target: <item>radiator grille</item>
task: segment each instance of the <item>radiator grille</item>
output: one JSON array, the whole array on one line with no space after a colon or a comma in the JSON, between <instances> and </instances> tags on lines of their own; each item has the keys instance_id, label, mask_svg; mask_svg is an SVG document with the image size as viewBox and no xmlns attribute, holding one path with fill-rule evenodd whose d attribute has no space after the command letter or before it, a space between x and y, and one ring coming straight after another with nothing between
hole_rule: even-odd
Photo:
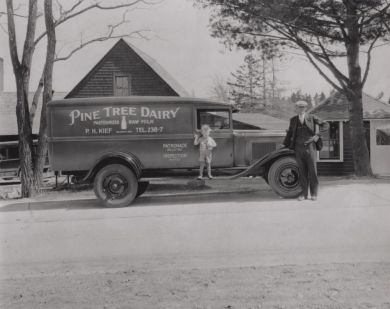
<instances>
[{"instance_id":1,"label":"radiator grille","mask_svg":"<svg viewBox=\"0 0 390 309\"><path fill-rule=\"evenodd\" d=\"M270 142L268 143L253 143L252 146L252 161L254 161L275 150L276 150L276 143Z\"/></svg>"}]
</instances>

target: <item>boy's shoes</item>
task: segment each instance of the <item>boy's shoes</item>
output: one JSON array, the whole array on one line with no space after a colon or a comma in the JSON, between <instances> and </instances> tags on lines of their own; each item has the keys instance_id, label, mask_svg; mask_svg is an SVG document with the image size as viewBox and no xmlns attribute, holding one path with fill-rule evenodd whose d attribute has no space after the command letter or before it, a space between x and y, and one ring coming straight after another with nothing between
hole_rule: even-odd
<instances>
[{"instance_id":1,"label":"boy's shoes","mask_svg":"<svg viewBox=\"0 0 390 309\"><path fill-rule=\"evenodd\" d=\"M198 176L197 178L198 180L202 180L203 178L203 176Z\"/></svg>"},{"instance_id":2,"label":"boy's shoes","mask_svg":"<svg viewBox=\"0 0 390 309\"><path fill-rule=\"evenodd\" d=\"M298 201L302 201L308 199L302 195L298 197Z\"/></svg>"},{"instance_id":3,"label":"boy's shoes","mask_svg":"<svg viewBox=\"0 0 390 309\"><path fill-rule=\"evenodd\" d=\"M208 175L208 179L210 179L210 180L214 178L212 175Z\"/></svg>"},{"instance_id":4,"label":"boy's shoes","mask_svg":"<svg viewBox=\"0 0 390 309\"><path fill-rule=\"evenodd\" d=\"M317 200L317 196L312 196L311 199L312 201L316 201Z\"/></svg>"}]
</instances>

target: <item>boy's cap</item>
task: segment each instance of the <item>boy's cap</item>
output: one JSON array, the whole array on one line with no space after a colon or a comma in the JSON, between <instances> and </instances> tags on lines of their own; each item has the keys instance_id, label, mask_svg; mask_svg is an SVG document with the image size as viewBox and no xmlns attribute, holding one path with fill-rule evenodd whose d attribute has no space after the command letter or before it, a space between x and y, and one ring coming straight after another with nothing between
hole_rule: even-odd
<instances>
[{"instance_id":1,"label":"boy's cap","mask_svg":"<svg viewBox=\"0 0 390 309\"><path fill-rule=\"evenodd\" d=\"M298 101L294 104L298 107L307 107L308 105L309 104L305 101L302 100Z\"/></svg>"}]
</instances>

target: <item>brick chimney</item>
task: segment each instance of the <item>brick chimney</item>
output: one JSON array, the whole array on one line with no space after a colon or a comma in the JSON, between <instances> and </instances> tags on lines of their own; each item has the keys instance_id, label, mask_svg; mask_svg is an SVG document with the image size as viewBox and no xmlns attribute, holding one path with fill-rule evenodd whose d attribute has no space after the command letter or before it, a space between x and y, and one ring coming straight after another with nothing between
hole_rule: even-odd
<instances>
[{"instance_id":1,"label":"brick chimney","mask_svg":"<svg viewBox=\"0 0 390 309\"><path fill-rule=\"evenodd\" d=\"M4 62L3 58L0 57L0 92L1 94L4 90Z\"/></svg>"}]
</instances>

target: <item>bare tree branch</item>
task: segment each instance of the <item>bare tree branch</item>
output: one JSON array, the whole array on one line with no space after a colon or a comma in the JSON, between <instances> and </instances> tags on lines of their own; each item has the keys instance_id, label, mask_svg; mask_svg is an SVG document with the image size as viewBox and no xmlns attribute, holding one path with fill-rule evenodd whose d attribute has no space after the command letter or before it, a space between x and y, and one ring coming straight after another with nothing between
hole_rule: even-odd
<instances>
[{"instance_id":1,"label":"bare tree branch","mask_svg":"<svg viewBox=\"0 0 390 309\"><path fill-rule=\"evenodd\" d=\"M343 80L344 82L348 82L348 77L343 74L336 66L330 58L325 48L321 42L321 41L317 36L318 45L319 45L321 49L325 59L329 66L329 68L335 76L339 79Z\"/></svg>"},{"instance_id":2,"label":"bare tree branch","mask_svg":"<svg viewBox=\"0 0 390 309\"><path fill-rule=\"evenodd\" d=\"M146 29L129 32L128 33L116 34L116 32L121 26L130 22L127 18L127 15L130 10L130 8L123 13L121 21L115 24L107 26L107 34L95 37L88 40L84 40L81 33L81 37L79 45L74 48L66 54L60 56L57 54L55 55L54 62L64 61L69 59L76 53L82 49L94 43L101 42L113 39L124 38L133 38L133 37L145 39L147 40L148 38L144 33L151 30ZM39 105L42 92L44 84L44 73L43 71L37 87L34 93L34 96L30 108L30 115L31 123L33 123L38 105ZM84 0L79 0L72 8L66 11L63 7L58 9L63 12L67 12L75 8L76 8L84 2Z\"/></svg>"},{"instance_id":3,"label":"bare tree branch","mask_svg":"<svg viewBox=\"0 0 390 309\"><path fill-rule=\"evenodd\" d=\"M371 57L372 51L375 45L375 44L379 38L379 36L377 36L371 43L367 51L367 59L365 71L363 75L362 83L362 87L364 86L367 80L371 64Z\"/></svg>"},{"instance_id":4,"label":"bare tree branch","mask_svg":"<svg viewBox=\"0 0 390 309\"><path fill-rule=\"evenodd\" d=\"M30 117L31 127L33 124L34 120L39 101L42 91L44 84L44 72L42 72L42 74L38 84L37 88L34 93L30 108Z\"/></svg>"},{"instance_id":5,"label":"bare tree branch","mask_svg":"<svg viewBox=\"0 0 390 309\"><path fill-rule=\"evenodd\" d=\"M8 32L4 25L0 23L0 28L7 36L8 34Z\"/></svg>"},{"instance_id":6,"label":"bare tree branch","mask_svg":"<svg viewBox=\"0 0 390 309\"><path fill-rule=\"evenodd\" d=\"M13 16L16 17L23 18L27 19L29 17L26 15L15 13L13 13ZM0 11L0 17L4 15L7 15L7 13L2 11Z\"/></svg>"},{"instance_id":7,"label":"bare tree branch","mask_svg":"<svg viewBox=\"0 0 390 309\"><path fill-rule=\"evenodd\" d=\"M295 30L295 28L290 28L287 24L283 26L287 29L287 32L269 23L269 26L293 43L300 47L304 52L309 61L315 68L324 79L333 87L338 91L342 91L346 86L346 77L334 66L333 62L329 63L328 61L324 59L324 55L319 53L315 52L306 41L302 40ZM336 84L321 68L316 62L313 57L332 72L341 86L341 87ZM326 50L318 39L318 46L326 52ZM332 65L337 69L336 70L332 69ZM325 59L329 59L331 62L329 55ZM341 75L337 74L340 73Z\"/></svg>"},{"instance_id":8,"label":"bare tree branch","mask_svg":"<svg viewBox=\"0 0 390 309\"><path fill-rule=\"evenodd\" d=\"M346 76L344 75L338 70L330 59L323 58L323 55L320 55L312 51L309 46L307 46L303 43L298 40L297 39L297 43L305 53L307 57L309 60L317 70L325 79L327 81L334 87L339 91L346 88L348 80ZM333 75L342 87L336 86L335 82L331 80L331 78L325 74L314 60L315 59L327 68L328 68Z\"/></svg>"},{"instance_id":9,"label":"bare tree branch","mask_svg":"<svg viewBox=\"0 0 390 309\"><path fill-rule=\"evenodd\" d=\"M11 53L10 54L12 63L14 68L19 68L20 64L17 47L15 26L14 15L13 0L7 0L7 14L8 26L8 30L9 36L8 34L10 49Z\"/></svg>"},{"instance_id":10,"label":"bare tree branch","mask_svg":"<svg viewBox=\"0 0 390 309\"><path fill-rule=\"evenodd\" d=\"M310 62L324 79L333 87L338 91L342 93L343 92L343 88L339 87L336 83L331 80L327 75L319 66L314 60L308 51L304 50L305 53L307 57Z\"/></svg>"},{"instance_id":11,"label":"bare tree branch","mask_svg":"<svg viewBox=\"0 0 390 309\"><path fill-rule=\"evenodd\" d=\"M54 62L55 61L63 61L68 59L76 53L85 47L92 44L97 42L101 42L113 39L122 38L129 37L127 38L136 37L146 39L148 39L143 33L150 31L146 29L142 30L133 31L128 33L120 34L116 34L115 31L121 26L130 22L126 17L128 10L126 10L122 16L122 20L116 24L108 25L108 30L106 35L98 36L88 40L84 41L81 37L80 44L65 55L61 56L56 55Z\"/></svg>"},{"instance_id":12,"label":"bare tree branch","mask_svg":"<svg viewBox=\"0 0 390 309\"><path fill-rule=\"evenodd\" d=\"M82 14L86 12L94 9L105 10L114 10L122 8L128 8L136 6L138 4L152 4L155 2L148 2L144 0L133 0L129 2L125 3L121 3L116 5L107 6L101 5L102 1L98 1L93 4L87 6L83 8L79 8L86 0L79 0L68 10L64 10L62 15L55 21L55 27L57 27L69 20ZM40 40L46 36L47 32L45 31L39 35L35 40L34 44L37 45L40 41Z\"/></svg>"},{"instance_id":13,"label":"bare tree branch","mask_svg":"<svg viewBox=\"0 0 390 309\"><path fill-rule=\"evenodd\" d=\"M364 24L362 21L361 26L362 26L370 24L371 22L377 18L381 18L385 15L390 16L390 13L389 15L388 11L390 8L390 4L388 1L386 5L380 10L376 10L377 12L377 14L372 15L372 16L364 21Z\"/></svg>"},{"instance_id":14,"label":"bare tree branch","mask_svg":"<svg viewBox=\"0 0 390 309\"><path fill-rule=\"evenodd\" d=\"M37 0L33 0L31 1L30 1L28 17L26 34L24 43L22 61L22 65L25 66L30 66L32 60L33 52L35 48L34 40L37 20Z\"/></svg>"},{"instance_id":15,"label":"bare tree branch","mask_svg":"<svg viewBox=\"0 0 390 309\"><path fill-rule=\"evenodd\" d=\"M126 34L114 35L109 35L107 36L94 38L84 42L80 43L80 45L75 48L66 55L58 57L55 58L55 62L68 60L70 58L76 53L85 47L94 43L99 42L108 41L106 40L114 39L137 36L138 38L142 38L147 39L147 37L142 35L142 30L140 31L134 31L130 33Z\"/></svg>"},{"instance_id":16,"label":"bare tree branch","mask_svg":"<svg viewBox=\"0 0 390 309\"><path fill-rule=\"evenodd\" d=\"M25 5L22 5L20 2L16 8L13 8L13 13L11 14L15 17L26 18L28 18L28 15L16 13ZM8 15L8 12L0 11L0 17L2 17L4 15Z\"/></svg>"}]
</instances>

